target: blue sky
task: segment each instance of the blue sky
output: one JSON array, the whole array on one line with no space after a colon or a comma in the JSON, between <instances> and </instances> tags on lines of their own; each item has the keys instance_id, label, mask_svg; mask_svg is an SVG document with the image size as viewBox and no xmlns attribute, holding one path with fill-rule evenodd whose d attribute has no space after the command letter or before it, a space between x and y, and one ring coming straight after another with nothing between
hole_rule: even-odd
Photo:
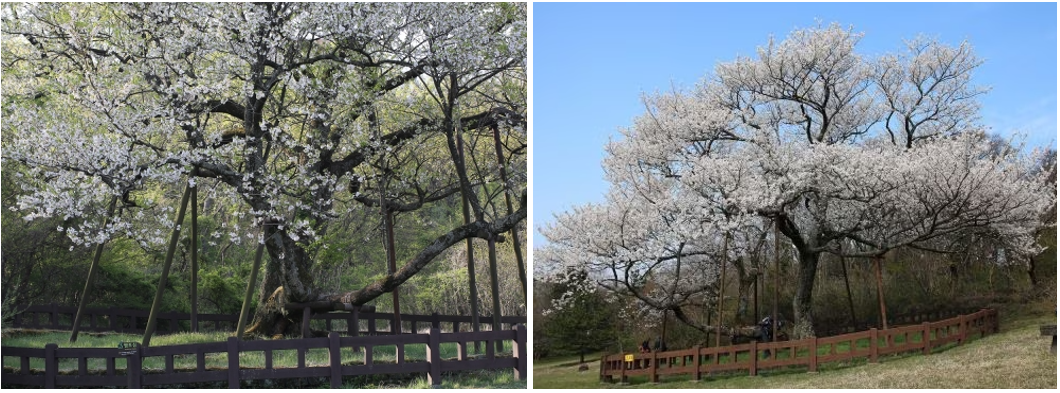
<instances>
[{"instance_id":1,"label":"blue sky","mask_svg":"<svg viewBox=\"0 0 1060 393\"><path fill-rule=\"evenodd\" d=\"M981 101L983 122L1006 136L1017 130L1027 135L1028 145L1055 146L1057 134L1057 3L809 3L534 3L533 8L533 140L533 245L542 245L546 240L536 231L557 214L588 202L601 202L608 187L600 167L604 144L644 110L640 94L669 90L672 86L689 87L711 72L717 63L731 61L738 55L753 56L757 47L766 43L770 34L782 40L792 29L836 22L865 34L858 48L860 54L873 55L902 50L903 41L924 33L954 46L967 39L985 63L973 74L975 83L993 88Z\"/></svg>"}]
</instances>

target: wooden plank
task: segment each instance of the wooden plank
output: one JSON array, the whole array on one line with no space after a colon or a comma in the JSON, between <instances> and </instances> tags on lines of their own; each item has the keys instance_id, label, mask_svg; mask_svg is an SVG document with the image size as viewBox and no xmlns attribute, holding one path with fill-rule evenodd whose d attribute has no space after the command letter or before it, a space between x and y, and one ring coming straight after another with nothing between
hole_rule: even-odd
<instances>
[{"instance_id":1,"label":"wooden plank","mask_svg":"<svg viewBox=\"0 0 1060 393\"><path fill-rule=\"evenodd\" d=\"M2 379L4 384L15 384L39 387L43 387L45 376L39 374L35 375L31 375L7 373L2 373Z\"/></svg>"},{"instance_id":2,"label":"wooden plank","mask_svg":"<svg viewBox=\"0 0 1060 393\"><path fill-rule=\"evenodd\" d=\"M68 375L58 375L56 378L56 386L81 387L115 387L124 386L128 379L124 376L85 375L70 376ZM6 384L6 376L5 381Z\"/></svg>"},{"instance_id":3,"label":"wooden plank","mask_svg":"<svg viewBox=\"0 0 1060 393\"><path fill-rule=\"evenodd\" d=\"M144 386L152 386L178 384L213 382L227 381L230 374L228 370L217 370L215 371L177 372L166 374L144 374L142 377Z\"/></svg>"},{"instance_id":4,"label":"wooden plank","mask_svg":"<svg viewBox=\"0 0 1060 393\"><path fill-rule=\"evenodd\" d=\"M359 365L357 366L343 366L343 370L342 374L345 376L352 375L366 375L389 374L416 373L425 373L429 372L429 364L425 362L418 362L414 363L406 363L401 365L393 364L377 364L370 366Z\"/></svg>"},{"instance_id":5,"label":"wooden plank","mask_svg":"<svg viewBox=\"0 0 1060 393\"><path fill-rule=\"evenodd\" d=\"M439 369L443 372L475 370L502 369L513 368L517 366L517 360L513 358L498 358L491 361L484 359L479 359L459 361L442 361Z\"/></svg>"}]
</instances>

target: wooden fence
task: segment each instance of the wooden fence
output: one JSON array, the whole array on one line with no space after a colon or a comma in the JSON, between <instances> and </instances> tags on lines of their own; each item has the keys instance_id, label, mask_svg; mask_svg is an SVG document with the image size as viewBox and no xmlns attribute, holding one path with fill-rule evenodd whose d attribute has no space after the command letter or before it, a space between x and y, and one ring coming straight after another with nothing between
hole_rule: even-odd
<instances>
[{"instance_id":1,"label":"wooden fence","mask_svg":"<svg viewBox=\"0 0 1060 393\"><path fill-rule=\"evenodd\" d=\"M233 337L224 342L149 347L126 350L114 348L57 348L57 344L47 344L44 349L32 348L2 347L0 353L4 358L18 357L21 368L4 367L2 374L3 384L50 388L63 387L107 387L126 386L130 388L153 386L227 381L228 388L239 388L241 381L270 379L328 377L332 388L340 387L343 376L402 373L423 373L431 385L440 385L443 371L494 369L512 369L517 380L525 379L527 371L527 333L524 325L516 325L514 329L491 332L442 333L439 328L433 326L428 334L409 334L353 337L342 337L336 332L330 332L327 338L309 338L280 340L240 341ZM411 362L398 355L395 363L373 362L373 347L395 345L400 353L408 345L424 345L426 354L426 361ZM298 366L293 368L273 368L273 351L296 350ZM472 359L467 356L467 343L487 340L485 357ZM240 364L240 357L259 352L264 356L264 368L249 368ZM498 357L493 349L492 340L512 341L513 357ZM306 353L314 349L325 349L328 355L327 365L307 364ZM457 359L441 360L441 343L458 343ZM153 357L163 357L164 369L143 368L144 360ZM76 370L59 370L60 359L77 359ZM30 368L31 358L43 358L44 370ZM106 363L105 370L88 368L90 359L94 364ZM354 361L354 353L361 353L362 362ZM118 359L124 359L125 368L117 368ZM195 358L193 368L187 365L191 358ZM183 366L175 368L175 359Z\"/></svg>"},{"instance_id":2,"label":"wooden fence","mask_svg":"<svg viewBox=\"0 0 1060 393\"><path fill-rule=\"evenodd\" d=\"M920 352L927 355L935 348L954 342L960 345L974 335L981 337L998 331L997 311L992 309L984 309L977 312L944 320L881 330L875 329L835 336L778 342L770 342L703 348L698 346L690 349L642 354L619 354L603 356L600 363L600 380L612 382L617 377L622 382L627 383L630 376L647 376L650 382L658 382L660 375L690 374L694 380L700 380L702 374L726 371L745 371L752 376L764 369L795 366L808 366L808 372L816 372L821 363L853 360L857 358L867 358L870 363L877 363L879 356L904 352Z\"/></svg>"},{"instance_id":3,"label":"wooden fence","mask_svg":"<svg viewBox=\"0 0 1060 393\"><path fill-rule=\"evenodd\" d=\"M329 332L338 332L349 336L394 334L394 314L353 310L311 314L311 321L322 321L322 327ZM110 308L100 309L86 309L81 322L81 331L110 331L124 333L143 333L150 312L141 310ZM71 330L76 308L53 305L32 306L13 317L12 327L34 329ZM401 333L414 333L434 327L452 332L472 331L472 317L466 316L400 314ZM193 331L191 315L187 313L163 312L158 315L157 333L163 334L185 331ZM207 330L235 330L239 314L198 314L198 326ZM526 316L501 316L502 330L511 329L515 324L526 324ZM492 321L490 317L480 317L480 327L490 331ZM385 320L384 324L376 323ZM385 330L379 329L385 325Z\"/></svg>"}]
</instances>

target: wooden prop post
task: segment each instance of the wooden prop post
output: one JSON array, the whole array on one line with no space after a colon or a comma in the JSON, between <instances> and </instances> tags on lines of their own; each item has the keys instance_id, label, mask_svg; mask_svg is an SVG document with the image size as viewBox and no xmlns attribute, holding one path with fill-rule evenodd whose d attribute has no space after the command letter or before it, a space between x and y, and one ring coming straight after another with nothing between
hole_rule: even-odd
<instances>
[{"instance_id":1,"label":"wooden prop post","mask_svg":"<svg viewBox=\"0 0 1060 393\"><path fill-rule=\"evenodd\" d=\"M723 242L723 246L721 262L721 272L718 295L715 347L720 347L720 343L722 334L723 312L723 305L726 267L727 261L728 235L726 232Z\"/></svg>"},{"instance_id":2,"label":"wooden prop post","mask_svg":"<svg viewBox=\"0 0 1060 393\"><path fill-rule=\"evenodd\" d=\"M493 313L492 319L493 331L497 332L501 331L501 315L499 293L499 287L497 266L495 240L492 234L488 240L489 265L491 277L491 282ZM503 341L495 339L496 347L498 351L503 349Z\"/></svg>"},{"instance_id":3,"label":"wooden prop post","mask_svg":"<svg viewBox=\"0 0 1060 393\"><path fill-rule=\"evenodd\" d=\"M259 272L266 240L260 243L256 251L254 265L246 289L243 302L237 323L236 336L237 340L242 340L246 324L250 306L250 301L252 296L254 284L256 281L258 273Z\"/></svg>"},{"instance_id":4,"label":"wooden prop post","mask_svg":"<svg viewBox=\"0 0 1060 393\"><path fill-rule=\"evenodd\" d=\"M778 331L777 330L778 320L777 322L778 314L779 274L780 270L779 261L779 256L780 250L779 237L780 217L778 216L774 221L774 276L772 317L771 322L772 341L777 342ZM773 353L775 358L776 351L774 348Z\"/></svg>"},{"instance_id":5,"label":"wooden prop post","mask_svg":"<svg viewBox=\"0 0 1060 393\"><path fill-rule=\"evenodd\" d=\"M877 294L880 310L880 317L882 329L886 330L888 327L886 309L883 292L882 273L882 257L876 256L878 257L874 257L877 288Z\"/></svg>"},{"instance_id":6,"label":"wooden prop post","mask_svg":"<svg viewBox=\"0 0 1060 393\"><path fill-rule=\"evenodd\" d=\"M470 304L471 307L472 331L476 333L480 331L480 322L478 306L478 300L473 247L473 241L470 236L466 240L467 262ZM464 225L470 224L470 204L468 200L468 196L462 192L462 205ZM457 131L456 135L458 155L463 156L463 145L461 133ZM481 352L480 341L474 341L474 352L477 353Z\"/></svg>"},{"instance_id":7,"label":"wooden prop post","mask_svg":"<svg viewBox=\"0 0 1060 393\"><path fill-rule=\"evenodd\" d=\"M850 313L851 323L851 328L856 330L857 326L857 320L852 295L846 263L846 258L841 255L840 260L847 295L848 305Z\"/></svg>"},{"instance_id":8,"label":"wooden prop post","mask_svg":"<svg viewBox=\"0 0 1060 393\"><path fill-rule=\"evenodd\" d=\"M198 319L198 298L197 294L198 278L198 243L197 220L198 215L197 188L192 188L191 199L191 280L190 296L191 304L191 332L199 332Z\"/></svg>"},{"instance_id":9,"label":"wooden prop post","mask_svg":"<svg viewBox=\"0 0 1060 393\"><path fill-rule=\"evenodd\" d=\"M384 221L386 233L386 249L388 261L388 273L393 275L396 271L396 253L394 241L394 227L393 214L391 210L384 207ZM392 290L393 302L393 325L391 329L392 334L401 334L400 304L399 301L399 291L400 285ZM403 347L398 346L399 349Z\"/></svg>"},{"instance_id":10,"label":"wooden prop post","mask_svg":"<svg viewBox=\"0 0 1060 393\"><path fill-rule=\"evenodd\" d=\"M500 139L498 126L495 123L492 127L495 143L495 147L501 178L505 185L504 190L505 203L507 210L507 214L513 213L513 205L511 201L510 189L507 186L508 180L504 163L502 151L502 145ZM522 286L522 290L525 301L527 298L527 282L525 269L519 241L517 227L513 226L510 231L520 279Z\"/></svg>"},{"instance_id":11,"label":"wooden prop post","mask_svg":"<svg viewBox=\"0 0 1060 393\"><path fill-rule=\"evenodd\" d=\"M76 342L80 327L80 323L82 319L88 296L91 291L94 281L99 269L99 263L103 249L105 243L99 243L96 247L93 259L85 285L80 297L78 308L73 321L72 331L69 341ZM107 217L104 218L103 225L104 229L109 222L110 217L114 215L117 199L117 197L112 197L108 209Z\"/></svg>"},{"instance_id":12,"label":"wooden prop post","mask_svg":"<svg viewBox=\"0 0 1060 393\"><path fill-rule=\"evenodd\" d=\"M175 220L171 236L158 286L149 316L146 329L142 341L142 347L149 347L151 338L155 331L157 323L157 318L160 311L161 301L167 281L168 276L178 240L191 192L195 187L189 184L185 188Z\"/></svg>"}]
</instances>

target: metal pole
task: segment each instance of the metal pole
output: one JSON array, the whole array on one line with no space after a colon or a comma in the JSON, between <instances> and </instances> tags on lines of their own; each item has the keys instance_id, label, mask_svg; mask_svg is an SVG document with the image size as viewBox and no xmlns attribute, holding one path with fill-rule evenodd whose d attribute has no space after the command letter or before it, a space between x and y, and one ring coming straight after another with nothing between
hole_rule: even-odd
<instances>
[{"instance_id":1,"label":"metal pole","mask_svg":"<svg viewBox=\"0 0 1060 393\"><path fill-rule=\"evenodd\" d=\"M103 249L105 243L99 243L96 247L93 259L85 285L80 297L78 308L74 318L71 336L69 342L76 342L78 336L80 325L85 307L87 303L87 299L92 287L99 268L99 263ZM108 208L108 212L103 222L103 229L107 226L110 218L114 213L116 205L117 197L112 197Z\"/></svg>"},{"instance_id":2,"label":"metal pole","mask_svg":"<svg viewBox=\"0 0 1060 393\"><path fill-rule=\"evenodd\" d=\"M252 295L254 284L256 281L262 258L265 245L263 240L259 245L256 251L254 266L251 272L251 276L248 282L244 297L244 301L240 311L239 318L237 323L236 338L242 341L250 307L250 302Z\"/></svg>"},{"instance_id":3,"label":"metal pole","mask_svg":"<svg viewBox=\"0 0 1060 393\"><path fill-rule=\"evenodd\" d=\"M495 123L492 127L495 142L495 146L501 178L504 183L504 194L507 211L507 214L511 214L514 209L511 200L510 190L507 185L508 180L502 154L502 147L499 135L499 128ZM510 231L512 238L512 243L519 272L519 276L522 286L522 290L525 301L527 298L527 287L526 270L524 266L523 258L519 241L517 227L513 226Z\"/></svg>"},{"instance_id":4,"label":"metal pole","mask_svg":"<svg viewBox=\"0 0 1060 393\"><path fill-rule=\"evenodd\" d=\"M160 278L159 283L149 316L146 329L143 338L142 347L148 347L152 336L156 328L158 316L162 298L178 240L191 192L194 187L188 184L185 188L175 220L168 249Z\"/></svg>"}]
</instances>

